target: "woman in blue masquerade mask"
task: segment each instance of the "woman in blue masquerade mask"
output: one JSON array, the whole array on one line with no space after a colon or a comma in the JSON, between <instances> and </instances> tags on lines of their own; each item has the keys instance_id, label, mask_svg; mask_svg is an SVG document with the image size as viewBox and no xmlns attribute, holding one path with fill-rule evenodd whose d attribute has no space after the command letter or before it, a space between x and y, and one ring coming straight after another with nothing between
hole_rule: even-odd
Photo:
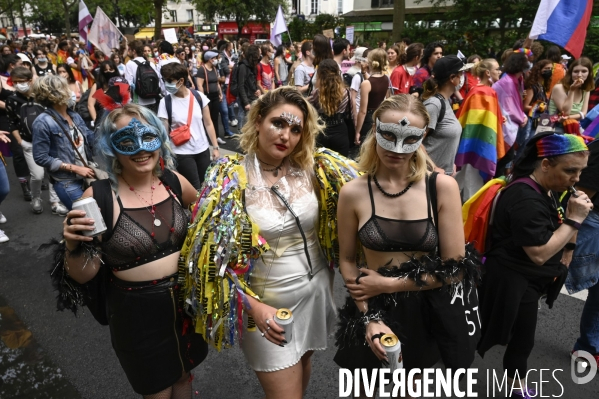
<instances>
[{"instance_id":1,"label":"woman in blue masquerade mask","mask_svg":"<svg viewBox=\"0 0 599 399\"><path fill-rule=\"evenodd\" d=\"M101 255L91 256L73 255L92 239L79 233L93 228L95 223L80 210L70 211L64 224L66 271L70 277L79 283L84 283L94 278L101 266L108 268L107 313L113 347L126 375L134 390L145 397L174 398L191 397L190 371L207 356L207 346L201 336L194 333L185 315L179 302L178 259L187 232L188 218L185 209L196 199L197 191L185 178L174 171L173 157L167 134L161 122L152 111L138 105L128 104L109 113L97 130L97 154L100 162L109 175L109 179L97 182L84 193L84 197L94 196L101 208L108 202L113 204L112 215L103 209L107 229L100 237Z\"/></svg>"}]
</instances>

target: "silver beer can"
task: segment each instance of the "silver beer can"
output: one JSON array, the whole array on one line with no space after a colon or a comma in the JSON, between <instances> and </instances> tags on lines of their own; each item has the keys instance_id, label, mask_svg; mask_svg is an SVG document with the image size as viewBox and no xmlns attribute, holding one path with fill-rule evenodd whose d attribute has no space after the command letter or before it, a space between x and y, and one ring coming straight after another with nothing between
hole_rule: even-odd
<instances>
[{"instance_id":1,"label":"silver beer can","mask_svg":"<svg viewBox=\"0 0 599 399\"><path fill-rule=\"evenodd\" d=\"M403 368L403 360L400 355L401 355L401 344L397 336L393 334L386 334L380 337L380 342L386 352L388 360L391 373L398 369Z\"/></svg>"},{"instance_id":2,"label":"silver beer can","mask_svg":"<svg viewBox=\"0 0 599 399\"><path fill-rule=\"evenodd\" d=\"M275 313L274 321L285 330L285 339L287 343L291 342L293 335L293 315L291 310L286 308L282 308L277 310L276 315Z\"/></svg>"},{"instance_id":3,"label":"silver beer can","mask_svg":"<svg viewBox=\"0 0 599 399\"><path fill-rule=\"evenodd\" d=\"M93 219L95 224L95 228L93 231L87 230L82 231L83 236L89 236L93 237L104 233L107 229L101 213L96 201L93 197L88 197L86 198L82 198L73 202L72 209L75 210L81 210L85 211L86 215L85 217Z\"/></svg>"}]
</instances>

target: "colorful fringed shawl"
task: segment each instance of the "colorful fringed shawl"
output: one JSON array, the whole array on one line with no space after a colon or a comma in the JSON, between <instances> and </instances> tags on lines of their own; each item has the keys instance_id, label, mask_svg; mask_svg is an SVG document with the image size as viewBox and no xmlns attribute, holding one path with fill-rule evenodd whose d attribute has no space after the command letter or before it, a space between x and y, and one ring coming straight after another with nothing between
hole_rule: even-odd
<instances>
[{"instance_id":1,"label":"colorful fringed shawl","mask_svg":"<svg viewBox=\"0 0 599 399\"><path fill-rule=\"evenodd\" d=\"M495 175L497 160L502 158L506 151L503 135L501 111L495 90L487 86L476 86L469 93L461 107L458 118L463 129L455 163L458 169L468 163L480 171L485 181Z\"/></svg>"},{"instance_id":2,"label":"colorful fringed shawl","mask_svg":"<svg viewBox=\"0 0 599 399\"><path fill-rule=\"evenodd\" d=\"M252 290L249 283L254 260L271 248L260 234L258 226L251 220L244 207L244 191L248 183L246 172L242 164L243 156L233 155L219 160L208 172L198 200L193 208L192 219L179 261L179 281L182 286L182 300L187 312L193 319L196 332L200 333L219 350L233 346L236 340L240 340L243 329L243 307L247 305L246 294L261 300ZM314 169L320 207L319 230L319 241L331 267L338 265L338 239L336 221L337 203L339 192L343 184L359 176L356 163L326 149L319 149L315 155ZM255 326L250 317L247 328L252 330Z\"/></svg>"}]
</instances>

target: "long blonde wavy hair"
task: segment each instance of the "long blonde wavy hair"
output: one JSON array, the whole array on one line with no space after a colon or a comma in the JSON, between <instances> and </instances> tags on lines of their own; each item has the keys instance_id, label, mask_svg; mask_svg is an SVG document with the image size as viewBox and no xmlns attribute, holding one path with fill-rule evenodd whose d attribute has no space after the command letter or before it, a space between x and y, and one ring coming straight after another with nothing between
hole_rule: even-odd
<instances>
[{"instance_id":1,"label":"long blonde wavy hair","mask_svg":"<svg viewBox=\"0 0 599 399\"><path fill-rule=\"evenodd\" d=\"M302 112L304 121L303 128L299 142L289 157L290 162L296 166L306 170L310 170L314 162L314 153L316 137L324 131L325 126L319 119L318 113L314 108L295 87L283 86L277 89L269 91L261 96L253 103L247 116L247 120L241 131L241 135L239 139L240 146L246 154L255 153L259 152L258 133L255 126L264 118L276 107L286 104L290 104L298 107Z\"/></svg>"},{"instance_id":2,"label":"long blonde wavy hair","mask_svg":"<svg viewBox=\"0 0 599 399\"><path fill-rule=\"evenodd\" d=\"M398 94L385 99L373 114L373 121L378 120L386 111L393 111L408 112L414 115L422 117L425 123L425 127L429 125L430 119L428 113L422 102L413 96L406 94ZM367 138L362 145L358 162L360 170L369 174L374 175L377 171L380 165L380 159L377 153L376 128L376 123L373 123L373 127ZM435 165L424 149L422 144L413 155L410 161L410 170L409 181L417 182L426 176L427 172L433 172Z\"/></svg>"},{"instance_id":3,"label":"long blonde wavy hair","mask_svg":"<svg viewBox=\"0 0 599 399\"><path fill-rule=\"evenodd\" d=\"M340 73L339 67L336 61L332 59L325 59L320 63L317 76L318 84L318 100L322 109L327 116L331 116L336 114L346 92Z\"/></svg>"}]
</instances>

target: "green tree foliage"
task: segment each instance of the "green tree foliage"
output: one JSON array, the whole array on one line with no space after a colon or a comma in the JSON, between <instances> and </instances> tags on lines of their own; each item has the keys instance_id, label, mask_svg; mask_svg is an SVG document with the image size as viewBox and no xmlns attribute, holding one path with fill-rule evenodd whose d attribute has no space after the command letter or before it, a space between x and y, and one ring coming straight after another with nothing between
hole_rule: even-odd
<instances>
[{"instance_id":1,"label":"green tree foliage","mask_svg":"<svg viewBox=\"0 0 599 399\"><path fill-rule=\"evenodd\" d=\"M283 8L284 14L287 10L287 3L279 0L246 0L242 1L236 0L190 0L195 7L204 17L208 21L215 21L217 17L223 17L236 22L240 27L245 26L248 21L254 17L258 21L265 23L273 23L280 4Z\"/></svg>"},{"instance_id":2,"label":"green tree foliage","mask_svg":"<svg viewBox=\"0 0 599 399\"><path fill-rule=\"evenodd\" d=\"M533 22L540 0L433 0L433 15L429 15L428 19L443 18L436 30L424 36L433 36L437 39L448 40L448 50L453 52L459 48L466 53L486 53L489 47L497 49L511 48L516 40L527 37ZM409 27L404 34L422 41L421 36L414 35L421 29L412 18L407 18ZM423 0L416 1L420 4Z\"/></svg>"},{"instance_id":3,"label":"green tree foliage","mask_svg":"<svg viewBox=\"0 0 599 399\"><path fill-rule=\"evenodd\" d=\"M312 39L317 33L321 33L324 30L340 28L340 34L343 35L345 30L345 23L343 19L330 14L322 13L324 14L318 14L313 22L306 21L296 17L291 20L288 24L290 35L293 41L301 41L305 39Z\"/></svg>"}]
</instances>

